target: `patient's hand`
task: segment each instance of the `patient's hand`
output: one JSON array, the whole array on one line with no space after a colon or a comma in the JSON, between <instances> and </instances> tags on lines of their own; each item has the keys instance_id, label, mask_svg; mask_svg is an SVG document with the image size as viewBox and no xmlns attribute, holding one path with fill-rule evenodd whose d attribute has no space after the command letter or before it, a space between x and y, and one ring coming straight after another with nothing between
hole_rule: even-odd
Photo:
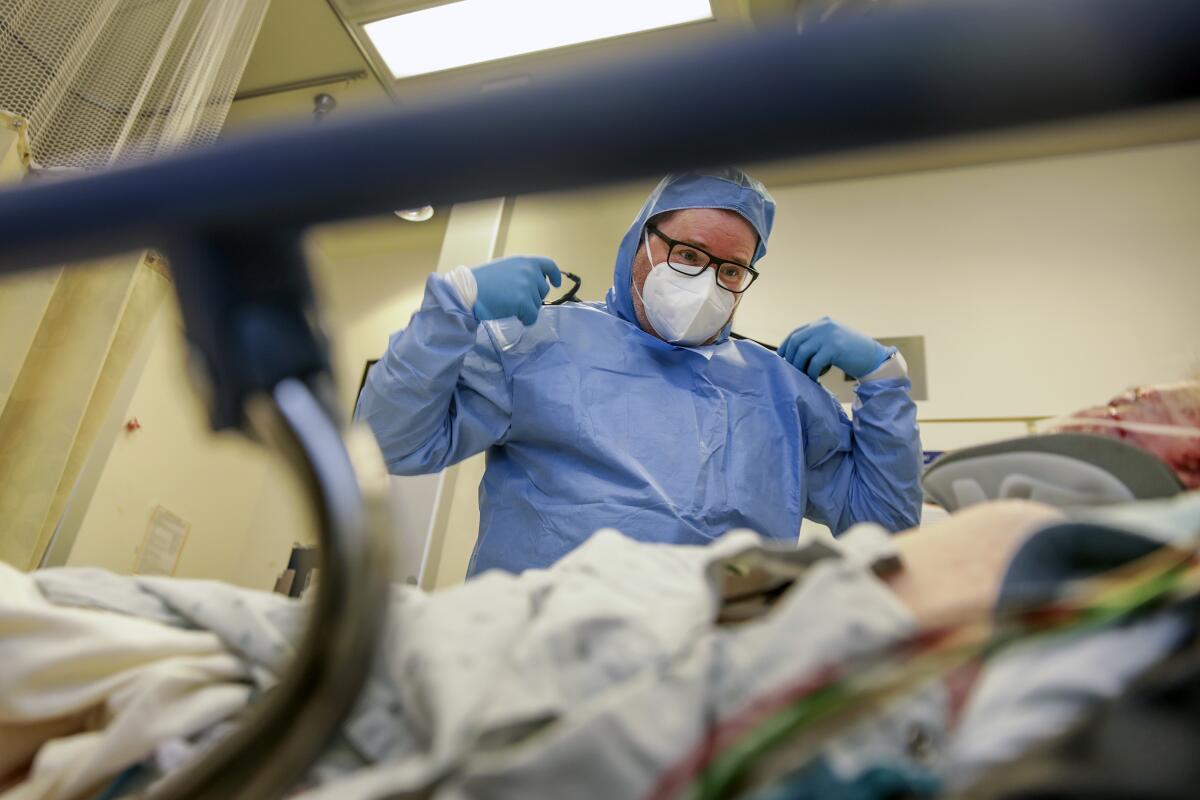
<instances>
[{"instance_id":1,"label":"patient's hand","mask_svg":"<svg viewBox=\"0 0 1200 800\"><path fill-rule=\"evenodd\" d=\"M886 578L886 582L915 615L922 627L957 618L965 611L989 612L995 601L1000 582L1011 559L1022 542L1037 529L1064 519L1060 511L1049 506L1026 501L1009 500L983 504L966 509L935 525L898 534L895 540L900 550L904 568Z\"/></svg>"}]
</instances>

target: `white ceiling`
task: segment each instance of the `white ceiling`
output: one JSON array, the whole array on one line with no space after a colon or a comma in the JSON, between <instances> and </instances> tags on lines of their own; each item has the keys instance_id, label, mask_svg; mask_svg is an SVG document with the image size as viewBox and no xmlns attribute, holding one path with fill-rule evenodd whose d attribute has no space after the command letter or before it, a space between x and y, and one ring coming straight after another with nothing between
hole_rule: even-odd
<instances>
[{"instance_id":1,"label":"white ceiling","mask_svg":"<svg viewBox=\"0 0 1200 800\"><path fill-rule=\"evenodd\" d=\"M370 67L346 32L327 0L272 0L239 86L239 95L267 91L272 93L250 99L235 100L226 123L226 130L235 132L245 128L280 121L311 121L313 97L322 91L333 95L341 107L372 103L387 103L388 95L370 73ZM281 86L332 76L356 73L362 77L284 92L276 92Z\"/></svg>"},{"instance_id":2,"label":"white ceiling","mask_svg":"<svg viewBox=\"0 0 1200 800\"><path fill-rule=\"evenodd\" d=\"M765 19L781 9L792 8L795 0L712 0L714 20L574 46L395 82L360 27L363 23L432 4L429 0L275 0L270 8L239 88L242 93L349 72L364 72L368 77L350 82L372 84L371 88L356 86L349 92L339 92L337 82L328 91L341 101L339 94L347 94L349 102L382 100L385 92L401 103L452 92L475 91L499 83L535 80L541 75L572 68L599 68L641 52L692 45ZM232 122L237 125L253 117L274 118L280 116L270 103L255 103L264 112L259 116L242 107ZM304 90L303 114L311 112L311 92Z\"/></svg>"},{"instance_id":3,"label":"white ceiling","mask_svg":"<svg viewBox=\"0 0 1200 800\"><path fill-rule=\"evenodd\" d=\"M338 19L326 0L272 0L239 88L244 91L318 76L367 68L365 63L339 23Z\"/></svg>"}]
</instances>

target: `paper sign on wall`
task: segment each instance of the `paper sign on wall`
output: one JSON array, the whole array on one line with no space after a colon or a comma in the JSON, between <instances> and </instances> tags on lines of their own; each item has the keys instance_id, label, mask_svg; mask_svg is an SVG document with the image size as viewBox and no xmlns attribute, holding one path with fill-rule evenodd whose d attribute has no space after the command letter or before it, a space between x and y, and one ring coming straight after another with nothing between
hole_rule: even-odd
<instances>
[{"instance_id":1,"label":"paper sign on wall","mask_svg":"<svg viewBox=\"0 0 1200 800\"><path fill-rule=\"evenodd\" d=\"M143 540L134 569L134 574L149 575L173 575L190 527L189 523L158 505L152 513L146 534Z\"/></svg>"}]
</instances>

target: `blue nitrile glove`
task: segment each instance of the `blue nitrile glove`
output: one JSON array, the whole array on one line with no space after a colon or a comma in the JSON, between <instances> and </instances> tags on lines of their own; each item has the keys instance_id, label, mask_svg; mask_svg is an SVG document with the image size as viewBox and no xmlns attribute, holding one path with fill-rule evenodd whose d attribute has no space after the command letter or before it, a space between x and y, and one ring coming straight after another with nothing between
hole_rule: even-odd
<instances>
[{"instance_id":1,"label":"blue nitrile glove","mask_svg":"<svg viewBox=\"0 0 1200 800\"><path fill-rule=\"evenodd\" d=\"M472 269L478 290L473 312L478 321L515 317L526 325L532 325L537 319L544 298L549 292L548 279L556 288L561 285L562 280L560 271L553 261L545 257L513 256L487 263Z\"/></svg>"},{"instance_id":2,"label":"blue nitrile glove","mask_svg":"<svg viewBox=\"0 0 1200 800\"><path fill-rule=\"evenodd\" d=\"M850 377L859 378L872 372L879 367L894 351L866 336L850 329L826 317L794 330L783 342L778 349L779 355L815 381L831 365L839 367Z\"/></svg>"}]
</instances>

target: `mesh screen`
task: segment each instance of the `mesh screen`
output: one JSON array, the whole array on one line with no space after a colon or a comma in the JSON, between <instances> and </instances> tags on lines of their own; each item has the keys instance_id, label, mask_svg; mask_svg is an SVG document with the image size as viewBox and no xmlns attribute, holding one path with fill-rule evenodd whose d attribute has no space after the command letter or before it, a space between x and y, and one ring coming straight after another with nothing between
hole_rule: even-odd
<instances>
[{"instance_id":1,"label":"mesh screen","mask_svg":"<svg viewBox=\"0 0 1200 800\"><path fill-rule=\"evenodd\" d=\"M224 121L270 0L0 0L0 108L29 120L29 138L35 165L45 167L96 168L127 159L148 157L215 140Z\"/></svg>"}]
</instances>

